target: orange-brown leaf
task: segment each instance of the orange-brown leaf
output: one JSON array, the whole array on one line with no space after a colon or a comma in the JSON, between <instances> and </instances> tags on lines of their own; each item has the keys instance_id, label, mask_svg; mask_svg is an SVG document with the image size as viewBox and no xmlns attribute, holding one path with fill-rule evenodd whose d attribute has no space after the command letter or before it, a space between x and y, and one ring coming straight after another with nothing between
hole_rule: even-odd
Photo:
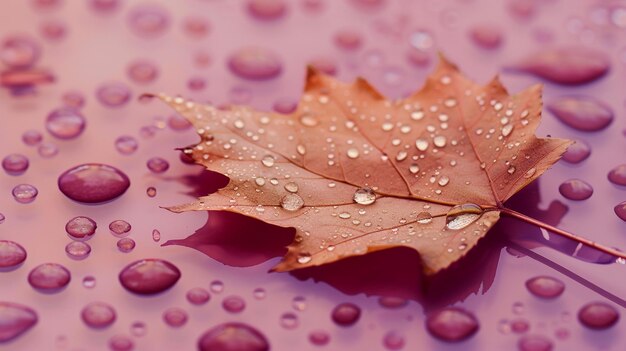
<instances>
[{"instance_id":1,"label":"orange-brown leaf","mask_svg":"<svg viewBox=\"0 0 626 351\"><path fill-rule=\"evenodd\" d=\"M408 98L395 101L387 100L362 78L349 85L309 69L307 73L305 91L297 110L290 115L258 111L242 106L234 106L224 110L162 95L158 96L192 122L202 141L186 151L199 163L231 178L226 187L193 203L172 207L173 211L204 210L228 210L257 218L276 225L297 228L296 238L275 270L284 271L329 263L344 258L400 245L411 247L419 252L426 273L433 274L447 267L460 258L477 243L498 220L502 203L539 176L557 160L570 144L567 140L535 137L541 114L541 86L534 86L516 95L509 95L497 78L485 86L477 85L462 75L456 67L442 58L438 67L427 80L424 87ZM366 204L368 197L376 196L372 204ZM356 191L363 197L355 200Z\"/></svg>"}]
</instances>

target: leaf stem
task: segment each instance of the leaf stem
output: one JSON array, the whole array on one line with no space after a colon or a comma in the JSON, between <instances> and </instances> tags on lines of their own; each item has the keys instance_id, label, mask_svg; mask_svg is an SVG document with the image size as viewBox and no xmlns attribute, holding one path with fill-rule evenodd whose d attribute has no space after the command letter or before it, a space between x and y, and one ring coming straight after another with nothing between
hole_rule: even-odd
<instances>
[{"instance_id":1,"label":"leaf stem","mask_svg":"<svg viewBox=\"0 0 626 351\"><path fill-rule=\"evenodd\" d=\"M505 214L523 221L537 226L564 237L575 241L597 250L613 256L617 259L626 260L626 253L620 251L609 247L604 246L595 242L585 238L566 231L550 225L513 210L505 207L501 207L493 210L498 210Z\"/></svg>"}]
</instances>

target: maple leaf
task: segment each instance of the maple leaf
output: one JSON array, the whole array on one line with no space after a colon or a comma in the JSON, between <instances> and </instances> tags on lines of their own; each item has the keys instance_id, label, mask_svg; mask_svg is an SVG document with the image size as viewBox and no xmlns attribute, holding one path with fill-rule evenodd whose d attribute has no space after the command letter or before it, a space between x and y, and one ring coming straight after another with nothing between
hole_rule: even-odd
<instances>
[{"instance_id":1,"label":"maple leaf","mask_svg":"<svg viewBox=\"0 0 626 351\"><path fill-rule=\"evenodd\" d=\"M540 84L515 95L509 95L497 77L485 86L478 85L462 75L454 65L441 57L439 65L427 80L423 88L407 98L394 101L387 100L362 78L349 85L309 69L306 78L305 92L295 112L286 114L257 111L245 106L232 106L222 110L162 94L157 96L192 122L201 138L201 142L185 150L195 161L230 178L228 185L192 203L168 208L176 212L195 210L223 210L235 212L281 226L296 228L296 236L284 258L274 269L284 271L325 264L345 258L398 246L408 246L419 253L426 274L435 274L464 256L498 221L504 202L539 176L560 158L571 142L563 139L537 138L534 133L540 121L542 105Z\"/></svg>"}]
</instances>

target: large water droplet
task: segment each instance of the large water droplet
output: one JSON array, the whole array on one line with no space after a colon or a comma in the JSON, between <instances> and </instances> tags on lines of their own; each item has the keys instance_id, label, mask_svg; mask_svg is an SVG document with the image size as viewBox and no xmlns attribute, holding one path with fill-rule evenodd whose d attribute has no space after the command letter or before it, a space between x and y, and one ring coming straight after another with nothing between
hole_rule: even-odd
<instances>
[{"instance_id":1,"label":"large water droplet","mask_svg":"<svg viewBox=\"0 0 626 351\"><path fill-rule=\"evenodd\" d=\"M592 196L593 192L591 185L582 180L578 179L569 179L562 183L559 187L559 191L565 198L576 201L580 201L585 200Z\"/></svg>"},{"instance_id":2,"label":"large water droplet","mask_svg":"<svg viewBox=\"0 0 626 351\"><path fill-rule=\"evenodd\" d=\"M545 79L556 83L569 85L584 84L595 80L605 75L610 70L610 61L605 53L579 46L575 47L558 48L550 50L542 50L541 52L530 55L527 60L518 66L517 68L523 71L534 74Z\"/></svg>"},{"instance_id":3,"label":"large water droplet","mask_svg":"<svg viewBox=\"0 0 626 351\"><path fill-rule=\"evenodd\" d=\"M58 186L62 193L72 200L85 203L100 203L112 200L120 196L127 190L130 185L130 180L123 172L111 166L102 164L90 163L92 164L83 164L69 169L59 176L58 181Z\"/></svg>"},{"instance_id":4,"label":"large water droplet","mask_svg":"<svg viewBox=\"0 0 626 351\"><path fill-rule=\"evenodd\" d=\"M478 321L474 315L464 309L453 307L448 307L427 315L426 325L428 332L435 337L443 341L450 342L456 342L464 340L472 336L478 331L479 327Z\"/></svg>"},{"instance_id":5,"label":"large water droplet","mask_svg":"<svg viewBox=\"0 0 626 351\"><path fill-rule=\"evenodd\" d=\"M202 305L206 303L210 300L211 296L208 290L205 289L201 287L196 287L191 289L186 293L186 297L189 302L194 305Z\"/></svg>"},{"instance_id":6,"label":"large water droplet","mask_svg":"<svg viewBox=\"0 0 626 351\"><path fill-rule=\"evenodd\" d=\"M23 155L19 154L10 154L3 158L2 162L2 166L6 173L10 175L20 175L24 173L28 169L29 165L29 161L27 157Z\"/></svg>"},{"instance_id":7,"label":"large water droplet","mask_svg":"<svg viewBox=\"0 0 626 351\"><path fill-rule=\"evenodd\" d=\"M454 230L459 230L465 228L480 218L483 213L483 209L479 206L475 204L469 203L458 205L451 208L446 215L446 228Z\"/></svg>"},{"instance_id":8,"label":"large water droplet","mask_svg":"<svg viewBox=\"0 0 626 351\"><path fill-rule=\"evenodd\" d=\"M186 311L180 308L172 307L164 311L162 317L165 323L169 326L174 328L178 328L184 325L188 320L188 315Z\"/></svg>"},{"instance_id":9,"label":"large water droplet","mask_svg":"<svg viewBox=\"0 0 626 351\"><path fill-rule=\"evenodd\" d=\"M551 340L544 336L540 335L526 335L521 338L518 342L518 351L551 351L553 348L553 344Z\"/></svg>"},{"instance_id":10,"label":"large water droplet","mask_svg":"<svg viewBox=\"0 0 626 351\"><path fill-rule=\"evenodd\" d=\"M282 64L278 56L273 52L266 48L258 47L249 47L236 50L228 59L228 66L233 73L241 78L252 80L263 80L277 77L282 72Z\"/></svg>"},{"instance_id":11,"label":"large water droplet","mask_svg":"<svg viewBox=\"0 0 626 351\"><path fill-rule=\"evenodd\" d=\"M92 219L88 217L82 216L78 216L71 219L67 222L65 226L65 230L70 237L75 240L86 240L91 238L95 234L97 227L96 222Z\"/></svg>"},{"instance_id":12,"label":"large water droplet","mask_svg":"<svg viewBox=\"0 0 626 351\"><path fill-rule=\"evenodd\" d=\"M6 342L16 338L34 326L38 320L38 316L34 310L26 306L14 303L0 301L0 342Z\"/></svg>"},{"instance_id":13,"label":"large water droplet","mask_svg":"<svg viewBox=\"0 0 626 351\"><path fill-rule=\"evenodd\" d=\"M529 292L538 297L548 299L553 299L559 296L564 292L565 288L565 284L559 280L555 278L547 276L537 276L526 281L525 285Z\"/></svg>"},{"instance_id":14,"label":"large water droplet","mask_svg":"<svg viewBox=\"0 0 626 351\"><path fill-rule=\"evenodd\" d=\"M243 311L245 309L246 305L244 299L239 296L233 295L234 296L229 296L225 298L222 302L222 306L224 310L230 313L239 313Z\"/></svg>"},{"instance_id":15,"label":"large water droplet","mask_svg":"<svg viewBox=\"0 0 626 351\"><path fill-rule=\"evenodd\" d=\"M282 198L280 204L282 208L288 211L296 211L300 209L304 206L304 200L298 195L293 193L289 193Z\"/></svg>"},{"instance_id":16,"label":"large water droplet","mask_svg":"<svg viewBox=\"0 0 626 351\"><path fill-rule=\"evenodd\" d=\"M376 194L371 188L365 187L366 188L361 188L357 189L353 195L353 201L358 204L363 205L369 205L373 204L376 200Z\"/></svg>"},{"instance_id":17,"label":"large water droplet","mask_svg":"<svg viewBox=\"0 0 626 351\"><path fill-rule=\"evenodd\" d=\"M4 269L14 268L26 260L27 254L26 250L22 246L15 242L7 240L0 240L0 272Z\"/></svg>"},{"instance_id":18,"label":"large water droplet","mask_svg":"<svg viewBox=\"0 0 626 351\"><path fill-rule=\"evenodd\" d=\"M354 304L350 303L341 303L335 307L332 311L331 316L332 319L337 325L345 327L351 326L355 324L359 320L361 315L361 311L360 307Z\"/></svg>"},{"instance_id":19,"label":"large water droplet","mask_svg":"<svg viewBox=\"0 0 626 351\"><path fill-rule=\"evenodd\" d=\"M54 263L46 263L38 266L31 270L28 276L28 283L34 288L42 291L48 293L56 292L60 289L68 285L71 279L71 274L64 266Z\"/></svg>"},{"instance_id":20,"label":"large water droplet","mask_svg":"<svg viewBox=\"0 0 626 351\"><path fill-rule=\"evenodd\" d=\"M559 119L563 123L573 128L583 131L597 131L606 128L613 120L614 114L611 108L603 102L591 97L583 96L568 96L551 102L547 105L547 109Z\"/></svg>"},{"instance_id":21,"label":"large water droplet","mask_svg":"<svg viewBox=\"0 0 626 351\"><path fill-rule=\"evenodd\" d=\"M116 319L116 313L113 307L107 303L101 302L92 302L87 305L82 309L81 314L81 318L85 324L91 328L98 329L105 328L113 324Z\"/></svg>"},{"instance_id":22,"label":"large water droplet","mask_svg":"<svg viewBox=\"0 0 626 351\"><path fill-rule=\"evenodd\" d=\"M19 184L12 189L12 194L15 200L20 203L25 204L33 202L36 198L38 194L37 188L32 185L28 184Z\"/></svg>"},{"instance_id":23,"label":"large water droplet","mask_svg":"<svg viewBox=\"0 0 626 351\"><path fill-rule=\"evenodd\" d=\"M181 275L180 271L176 266L169 262L161 259L143 259L132 263L128 265L120 272L119 277L120 282L124 288L132 292L143 295L147 295L159 293L172 287L179 279Z\"/></svg>"},{"instance_id":24,"label":"large water droplet","mask_svg":"<svg viewBox=\"0 0 626 351\"><path fill-rule=\"evenodd\" d=\"M592 302L583 306L578 313L578 318L581 324L588 328L598 330L608 329L616 324L620 318L619 313L613 306L603 302Z\"/></svg>"},{"instance_id":25,"label":"large water droplet","mask_svg":"<svg viewBox=\"0 0 626 351\"><path fill-rule=\"evenodd\" d=\"M610 182L617 185L626 186L626 164L621 164L612 169L608 174L608 178Z\"/></svg>"},{"instance_id":26,"label":"large water droplet","mask_svg":"<svg viewBox=\"0 0 626 351\"><path fill-rule=\"evenodd\" d=\"M198 349L201 351L216 351L220 350L245 351L269 351L270 347L266 337L253 327L242 323L232 322L218 325L207 331L203 334L198 341Z\"/></svg>"},{"instance_id":27,"label":"large water droplet","mask_svg":"<svg viewBox=\"0 0 626 351\"><path fill-rule=\"evenodd\" d=\"M78 137L84 131L86 124L85 118L78 110L71 108L60 108L52 111L47 117L45 125L48 132L53 136L60 139L72 139Z\"/></svg>"}]
</instances>

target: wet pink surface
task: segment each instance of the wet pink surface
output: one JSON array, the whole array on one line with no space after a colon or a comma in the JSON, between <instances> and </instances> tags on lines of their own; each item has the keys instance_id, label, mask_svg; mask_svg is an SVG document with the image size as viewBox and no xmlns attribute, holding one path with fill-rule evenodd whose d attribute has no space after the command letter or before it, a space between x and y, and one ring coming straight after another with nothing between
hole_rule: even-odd
<instances>
[{"instance_id":1,"label":"wet pink surface","mask_svg":"<svg viewBox=\"0 0 626 351\"><path fill-rule=\"evenodd\" d=\"M614 110L615 120L604 130L588 133L569 128L546 111L538 134L583 140L591 146L591 156L577 165L560 162L542 177L538 194L530 195L520 211L547 221L552 213L560 227L607 245L626 249L625 222L616 216L612 208L626 199L626 188L610 183L606 174L617 165L626 163L624 92L626 53L626 22L597 7L609 1L522 0L508 1L363 1L349 0L289 1L285 14L275 19L254 19L242 0L119 1L118 9L97 14L85 1L60 1L58 6L37 10L33 4L46 1L4 0L0 6L0 42L13 34L29 34L42 46L41 57L33 68L51 70L57 81L37 87L35 93L22 89L0 91L0 158L12 153L26 154L31 163L24 175L14 176L0 170L0 212L7 218L0 223L0 239L18 242L29 253L25 262L16 269L0 272L0 301L27 305L39 314L37 325L11 342L0 343L1 350L108 350L108 340L117 334L132 337L136 350L193 350L202 333L224 322L247 322L266 336L273 350L384 350L385 334L402 335L405 341L403 350L516 350L520 336L505 321L524 319L529 323L529 334L547 336L558 350L622 350L626 348L626 323L624 319L626 266L590 264L543 246L531 248L537 255L510 255L496 243L473 256L473 264L431 284L444 304L467 295L457 306L474 313L481 327L475 336L459 344L446 344L427 334L423 307L415 301L395 309L380 307L377 296L367 296L360 291L385 292L426 301L419 287L417 256L403 249L374 257L372 267L350 262L318 272L300 272L299 277L314 275L338 287L267 271L278 262L279 248L258 246L263 240L256 234L275 235L282 244L290 232L255 223L243 225L225 216L207 224L207 213L172 214L158 207L190 201L189 191L204 193L216 185L189 186L198 180L218 182L215 178L196 176L201 169L180 162L176 149L198 141L192 130L174 131L166 125L172 111L161 103L141 103L135 98L146 92L162 92L217 104L246 103L260 109L269 109L277 102L299 99L307 63L333 62L340 80L350 80L361 74L388 97L398 97L419 88L435 62L438 49L472 78L487 83L497 72L512 94L542 80L530 75L503 70L534 53L560 46L586 46L604 53L612 62L609 74L587 85L567 86L545 83L544 98L548 102L564 96L585 95L600 99ZM57 188L57 177L68 168L84 163L104 163L119 168L131 178L131 186L122 197L101 205L84 205L66 198ZM174 287L160 294L146 297L127 292L117 280L121 268L143 258L162 258L175 264L183 274ZM80 91L87 100L81 111L87 122L84 132L74 140L59 140L45 132L45 119L52 110L62 106L62 97L69 91ZM282 64L279 76L266 80L245 80L231 73L226 60L239 49L251 46L263 47L275 53ZM63 227L74 216L88 216L99 224L95 235L88 241L93 250L88 258L75 262L63 251L69 240ZM72 280L64 290L54 294L42 294L27 284L28 271L45 262L60 263L72 272ZM576 319L579 308L592 301L608 302L623 315L613 328L602 331L585 329ZM143 23L141 35L128 27L129 14L139 4L159 4L168 14L167 29L144 35L151 23ZM236 242L224 235L205 248L209 255L236 267L225 265L197 251L181 246L159 246L168 240L184 238L203 226L205 230L237 233ZM114 307L118 318L109 328L93 330L81 321L81 311L89 302L103 301ZM554 300L539 299L526 291L525 281L539 275L554 276L566 285L564 293ZM121 82L131 87L133 99L121 107L106 107L97 100L96 89L108 82ZM570 201L559 195L559 184L572 177L581 179L593 186L593 195L585 201ZM120 252L107 224L121 218L133 225L129 235L138 245L129 253ZM331 310L344 301L361 306L361 317L353 327L341 327L331 321ZM156 63L159 76L151 83L134 83L127 75L128 66L139 59ZM59 153L50 159L38 155L37 147L24 145L21 135L28 130L42 131L45 141L58 145ZM477 26L502 29L501 46L487 49L476 44L469 33ZM191 287L209 288L213 280L223 281L224 289L203 305L191 305L184 296ZM489 234L525 238L542 234L535 229L508 221ZM24 183L35 185L40 192L34 202L24 205L13 200L12 187ZM166 326L162 313L176 306L189 313L187 324L179 328ZM140 148L130 155L121 155L113 144L122 135L136 136ZM222 308L223 298L240 295L246 302L243 311L233 315ZM166 159L171 167L162 174L153 174L146 166L146 160L156 156ZM52 21L65 25L65 37L42 35L41 26ZM315 347L309 340L309 333L320 330L330 333L329 344ZM288 311L298 315L297 328L281 328L280 317ZM131 324L145 322L146 335L131 336ZM296 295L305 297L305 309L295 311L291 302ZM95 276L96 286L88 289L81 284L85 276ZM266 298L256 299L252 291L265 288ZM152 185L157 189L156 197L148 197L145 190ZM151 232L158 228L162 241L154 243ZM206 18L207 28L188 18ZM246 256L246 260L234 260L231 250ZM354 45L353 33L359 34L359 46ZM569 207L567 214L554 199ZM364 8L358 3L382 3Z\"/></svg>"}]
</instances>

